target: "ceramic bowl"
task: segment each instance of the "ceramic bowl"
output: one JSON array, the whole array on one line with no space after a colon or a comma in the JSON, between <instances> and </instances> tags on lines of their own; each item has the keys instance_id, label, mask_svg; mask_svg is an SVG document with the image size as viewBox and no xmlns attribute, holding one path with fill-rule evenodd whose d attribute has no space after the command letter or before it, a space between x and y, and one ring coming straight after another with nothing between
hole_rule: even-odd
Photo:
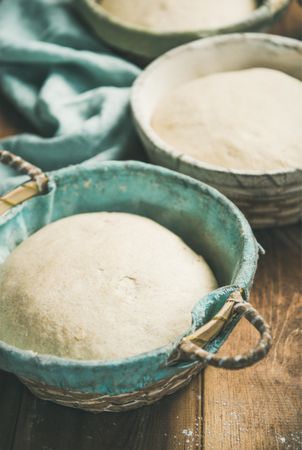
<instances>
[{"instance_id":1,"label":"ceramic bowl","mask_svg":"<svg viewBox=\"0 0 302 450\"><path fill-rule=\"evenodd\" d=\"M259 5L246 19L220 28L189 30L185 30L181 32L160 32L147 29L124 22L111 14L104 9L101 1L93 0L74 0L74 4L81 15L93 29L97 36L114 48L126 53L129 57L134 57L143 62L152 60L170 49L191 41L205 37L228 33L252 31L258 31L266 29L276 20L289 4L289 0L259 0Z\"/></svg>"},{"instance_id":2,"label":"ceramic bowl","mask_svg":"<svg viewBox=\"0 0 302 450\"><path fill-rule=\"evenodd\" d=\"M150 121L155 108L164 94L193 79L218 72L239 70L254 67L266 67L282 71L302 81L302 42L293 39L265 34L248 33L213 37L193 42L170 51L149 65L138 78L133 86L131 104L136 128L149 157L152 162L186 174L214 186L232 200L246 215L253 227L257 228L294 223L302 217L302 171L297 169L264 172L256 171L229 170L198 161L177 151L158 136L151 126Z\"/></svg>"}]
</instances>

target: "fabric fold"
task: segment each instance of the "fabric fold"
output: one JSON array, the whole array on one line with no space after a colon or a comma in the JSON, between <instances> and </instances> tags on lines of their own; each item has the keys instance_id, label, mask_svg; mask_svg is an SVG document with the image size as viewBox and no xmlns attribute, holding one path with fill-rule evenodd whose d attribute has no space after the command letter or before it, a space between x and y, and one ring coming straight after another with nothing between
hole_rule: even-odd
<instances>
[{"instance_id":1,"label":"fabric fold","mask_svg":"<svg viewBox=\"0 0 302 450\"><path fill-rule=\"evenodd\" d=\"M137 67L114 54L92 35L82 23L73 8L71 0L14 0L1 0L0 5L0 90L3 94L32 126L34 133L24 133L0 139L0 146L11 151L47 171L55 170L69 165L80 164L92 158L97 158L101 160L131 158L139 148L132 122L129 105L130 87L140 71ZM11 172L0 165L0 179L1 185L11 177Z\"/></svg>"}]
</instances>

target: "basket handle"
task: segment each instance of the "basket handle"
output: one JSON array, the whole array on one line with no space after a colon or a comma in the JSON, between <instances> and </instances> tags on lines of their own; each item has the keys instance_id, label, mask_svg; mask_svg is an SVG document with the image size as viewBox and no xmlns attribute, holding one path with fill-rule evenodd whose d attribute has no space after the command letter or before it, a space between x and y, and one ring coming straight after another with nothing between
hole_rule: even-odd
<instances>
[{"instance_id":1,"label":"basket handle","mask_svg":"<svg viewBox=\"0 0 302 450\"><path fill-rule=\"evenodd\" d=\"M264 358L270 349L272 344L272 339L270 327L256 310L253 306L243 300L241 295L242 291L238 290L231 294L224 306L214 318L208 323L203 326L193 334L183 338L180 342L176 350L169 362L175 363L176 361L189 359L198 360L205 366L209 365L221 368L234 370L244 368L252 365ZM201 347L218 335L227 321L231 318L233 314L238 314L242 315L256 328L260 335L260 338L255 348L244 354L233 357L220 357L213 353L208 352Z\"/></svg>"},{"instance_id":2,"label":"basket handle","mask_svg":"<svg viewBox=\"0 0 302 450\"><path fill-rule=\"evenodd\" d=\"M0 197L0 215L4 214L8 210L17 205L37 195L47 193L48 191L48 178L42 170L18 156L6 150L0 150L0 162L13 168L20 172L28 175L31 179L31 181L26 182L4 195Z\"/></svg>"}]
</instances>

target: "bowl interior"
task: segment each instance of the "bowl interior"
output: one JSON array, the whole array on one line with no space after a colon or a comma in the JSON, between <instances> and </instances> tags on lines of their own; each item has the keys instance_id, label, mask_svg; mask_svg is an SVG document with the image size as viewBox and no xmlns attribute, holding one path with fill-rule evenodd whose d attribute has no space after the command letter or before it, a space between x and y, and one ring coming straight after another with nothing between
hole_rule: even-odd
<instances>
[{"instance_id":1,"label":"bowl interior","mask_svg":"<svg viewBox=\"0 0 302 450\"><path fill-rule=\"evenodd\" d=\"M234 71L256 67L262 67L280 70L302 81L302 44L292 39L262 34L245 33L247 34L235 34L196 41L182 46L165 54L146 68L134 84L132 95L132 107L136 121L143 130L157 146L162 146L162 142L152 128L150 122L155 108L162 97L170 91L191 80L218 72Z\"/></svg>"},{"instance_id":2,"label":"bowl interior","mask_svg":"<svg viewBox=\"0 0 302 450\"><path fill-rule=\"evenodd\" d=\"M0 220L0 262L4 260L17 244L48 223L70 215L92 211L122 211L146 216L160 223L182 237L184 241L196 251L205 256L215 273L220 285L237 284L247 289L252 281L256 265L258 249L249 225L237 208L217 191L190 178L162 168L136 162L121 163L112 162L101 164L98 169L90 170L71 168L58 171L51 176L55 184L47 195L35 198L16 208Z\"/></svg>"}]
</instances>

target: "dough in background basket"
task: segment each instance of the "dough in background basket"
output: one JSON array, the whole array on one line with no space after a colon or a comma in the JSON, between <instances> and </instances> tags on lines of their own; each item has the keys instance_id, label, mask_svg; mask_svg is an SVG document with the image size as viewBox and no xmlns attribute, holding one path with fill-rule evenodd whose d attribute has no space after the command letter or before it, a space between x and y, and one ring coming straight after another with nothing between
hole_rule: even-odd
<instances>
[{"instance_id":1,"label":"dough in background basket","mask_svg":"<svg viewBox=\"0 0 302 450\"><path fill-rule=\"evenodd\" d=\"M164 32L183 31L221 27L246 19L257 6L256 0L228 0L226 1L216 0L118 0L101 0L100 3L104 9L124 22L151 30Z\"/></svg>"},{"instance_id":2,"label":"dough in background basket","mask_svg":"<svg viewBox=\"0 0 302 450\"><path fill-rule=\"evenodd\" d=\"M103 212L75 215L55 222L39 230L15 249L0 268L0 339L12 345L35 352L79 359L92 359L109 360L126 357L148 351L172 342L190 326L192 306L204 295L218 286L211 270L203 258L195 253L177 236L167 229L153 221L144 217L125 213L109 213Z\"/></svg>"},{"instance_id":3,"label":"dough in background basket","mask_svg":"<svg viewBox=\"0 0 302 450\"><path fill-rule=\"evenodd\" d=\"M152 118L151 125L160 138L179 153L191 156L195 159L215 166L246 171L266 171L302 167L302 129L301 125L302 109L302 82L282 72L264 68L254 68L240 71L217 73L192 80L174 89L163 97L157 106Z\"/></svg>"}]
</instances>

